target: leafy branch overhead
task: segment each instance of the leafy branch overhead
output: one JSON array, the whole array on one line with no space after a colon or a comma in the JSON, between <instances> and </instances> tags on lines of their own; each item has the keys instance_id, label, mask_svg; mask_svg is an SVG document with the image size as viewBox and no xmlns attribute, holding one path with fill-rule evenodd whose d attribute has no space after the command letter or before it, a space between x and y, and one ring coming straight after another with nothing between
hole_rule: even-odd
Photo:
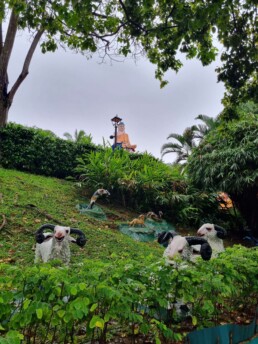
<instances>
[{"instance_id":1,"label":"leafy branch overhead","mask_svg":"<svg viewBox=\"0 0 258 344\"><path fill-rule=\"evenodd\" d=\"M254 0L243 3L238 0L214 2L168 0L164 1L124 0L94 1L68 0L64 2L57 0L11 0L4 0L1 4L0 13L0 126L6 124L8 112L16 92L28 74L31 60L38 44L40 43L42 52L55 51L60 44L75 50L91 54L98 51L101 58L145 54L151 62L157 66L156 73L156 78L160 80L161 86L165 86L164 73L170 69L178 71L183 64L178 57L178 52L185 54L187 58L197 57L205 66L213 61L217 53L214 37L217 36L226 49L222 56L223 64L218 70L220 79L229 87L240 88L253 77L257 66L257 60L255 56L257 36L255 25L257 18L256 4ZM17 32L26 29L30 31L33 37L20 74L9 90L8 82L8 68ZM9 19L8 29L4 38L3 24Z\"/></svg>"}]
</instances>

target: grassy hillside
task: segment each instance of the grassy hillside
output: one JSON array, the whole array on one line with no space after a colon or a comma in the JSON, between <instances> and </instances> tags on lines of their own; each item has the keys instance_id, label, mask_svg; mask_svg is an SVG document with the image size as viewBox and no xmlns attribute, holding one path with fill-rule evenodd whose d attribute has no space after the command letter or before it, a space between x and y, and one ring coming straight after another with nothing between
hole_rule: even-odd
<instances>
[{"instance_id":1,"label":"grassy hillside","mask_svg":"<svg viewBox=\"0 0 258 344\"><path fill-rule=\"evenodd\" d=\"M86 246L81 249L77 246L72 246L73 253L71 264L75 264L84 258L88 258L106 260L113 254L126 255L129 257L137 259L143 252L147 255L153 255L153 260L156 257L161 257L163 250L156 242L150 243L143 243L137 242L119 232L117 228L120 222L126 222L131 219L136 215L128 210L102 202L101 206L107 216L107 221L100 221L79 213L75 207L79 203L87 203L89 199L90 195L84 195L81 190L71 182L53 178L33 175L12 170L0 169L0 216L4 215L6 219L6 223L0 232L1 238L1 242L0 259L14 258L16 265L29 265L33 264L34 256L33 246L35 242L34 233L41 224L48 223L57 224L57 221L64 225L79 228L84 231L88 240ZM0 218L0 224L4 220Z\"/></svg>"},{"instance_id":2,"label":"grassy hillside","mask_svg":"<svg viewBox=\"0 0 258 344\"><path fill-rule=\"evenodd\" d=\"M131 343L144 343L169 344L182 343L185 334L198 328L209 327L237 321L243 324L253 319L257 303L257 250L238 246L229 248L217 258L203 262L201 259L194 264L174 266L173 270L161 260L163 249L156 242L146 243L137 242L118 231L119 223L129 222L136 214L119 206L102 201L101 206L107 216L107 221L102 221L80 214L75 207L79 203L88 203L90 195L86 195L72 182L4 169L0 169L0 276L0 335L4 337L0 342L4 344L37 343L76 343L80 344ZM64 267L56 269L55 264L34 264L35 231L44 223L56 223L79 228L85 232L88 242L84 248L80 248L76 245L71 245L72 253L70 268ZM178 298L191 306L191 315L182 319L175 309L167 311L167 303L175 303Z\"/></svg>"}]
</instances>

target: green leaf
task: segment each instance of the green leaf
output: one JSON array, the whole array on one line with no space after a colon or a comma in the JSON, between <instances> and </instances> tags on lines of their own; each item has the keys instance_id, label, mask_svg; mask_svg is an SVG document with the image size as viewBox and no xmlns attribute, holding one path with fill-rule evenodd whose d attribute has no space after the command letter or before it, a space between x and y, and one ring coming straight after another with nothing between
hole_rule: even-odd
<instances>
[{"instance_id":1,"label":"green leaf","mask_svg":"<svg viewBox=\"0 0 258 344\"><path fill-rule=\"evenodd\" d=\"M104 320L102 319L98 316L93 316L93 317L90 322L90 328L94 328L97 327L102 329L104 328L104 324L105 324Z\"/></svg>"},{"instance_id":2,"label":"green leaf","mask_svg":"<svg viewBox=\"0 0 258 344\"><path fill-rule=\"evenodd\" d=\"M42 319L43 315L43 311L42 308L38 308L40 309L36 309L37 318L40 319Z\"/></svg>"},{"instance_id":3,"label":"green leaf","mask_svg":"<svg viewBox=\"0 0 258 344\"><path fill-rule=\"evenodd\" d=\"M31 302L31 300L27 299L26 299L23 304L23 309L25 309L26 310Z\"/></svg>"},{"instance_id":4,"label":"green leaf","mask_svg":"<svg viewBox=\"0 0 258 344\"><path fill-rule=\"evenodd\" d=\"M90 312L95 312L93 311L97 308L98 304L96 303L92 305L90 309Z\"/></svg>"},{"instance_id":5,"label":"green leaf","mask_svg":"<svg viewBox=\"0 0 258 344\"><path fill-rule=\"evenodd\" d=\"M197 323L197 317L196 316L192 316L192 324L195 326Z\"/></svg>"},{"instance_id":6,"label":"green leaf","mask_svg":"<svg viewBox=\"0 0 258 344\"><path fill-rule=\"evenodd\" d=\"M86 284L84 283L80 283L79 286L79 288L81 291L86 289Z\"/></svg>"},{"instance_id":7,"label":"green leaf","mask_svg":"<svg viewBox=\"0 0 258 344\"><path fill-rule=\"evenodd\" d=\"M63 318L66 312L64 311L66 310L61 310L57 311L58 316L61 318Z\"/></svg>"},{"instance_id":8,"label":"green leaf","mask_svg":"<svg viewBox=\"0 0 258 344\"><path fill-rule=\"evenodd\" d=\"M73 286L72 286L70 290L71 294L75 296L76 294L77 296L77 288Z\"/></svg>"}]
</instances>

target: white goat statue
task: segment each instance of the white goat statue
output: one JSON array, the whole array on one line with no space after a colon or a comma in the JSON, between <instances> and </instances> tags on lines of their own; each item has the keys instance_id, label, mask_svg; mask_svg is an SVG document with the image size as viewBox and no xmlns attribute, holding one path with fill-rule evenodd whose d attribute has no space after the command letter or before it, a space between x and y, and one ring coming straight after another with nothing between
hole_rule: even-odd
<instances>
[{"instance_id":1,"label":"white goat statue","mask_svg":"<svg viewBox=\"0 0 258 344\"><path fill-rule=\"evenodd\" d=\"M223 239L226 237L227 233L225 229L217 225L208 223L205 223L198 229L197 234L198 236L203 238L206 239L212 248L212 258L217 257L219 253L224 251L225 250L223 242ZM199 251L201 246L197 247L199 246L195 247L194 248L195 251Z\"/></svg>"},{"instance_id":2,"label":"white goat statue","mask_svg":"<svg viewBox=\"0 0 258 344\"><path fill-rule=\"evenodd\" d=\"M193 253L192 245L201 245L200 254L203 260L210 260L212 254L212 250L209 244L205 239L198 237L184 237L172 231L168 232L163 231L158 236L158 242L163 245L168 244L164 252L163 257L165 257L167 263L173 266L176 265L182 269L188 267L187 262L196 260ZM168 302L168 310L175 309L176 313L179 318L185 318L186 316L191 314L191 305L186 305L183 299L178 299L172 303ZM179 263L179 265L174 261L174 257L180 256L185 264ZM170 292L169 294L170 298L171 296Z\"/></svg>"},{"instance_id":3,"label":"white goat statue","mask_svg":"<svg viewBox=\"0 0 258 344\"><path fill-rule=\"evenodd\" d=\"M186 261L194 261L193 250L192 245L200 245L200 254L203 260L210 260L212 254L212 250L207 240L199 237L191 237L193 236L185 237L179 235L175 232L169 231L171 232L161 232L158 236L158 242L164 245L168 244L164 252L163 257L165 257L168 263L173 263L173 258L178 255L181 255L182 259Z\"/></svg>"},{"instance_id":4,"label":"white goat statue","mask_svg":"<svg viewBox=\"0 0 258 344\"><path fill-rule=\"evenodd\" d=\"M58 259L62 260L64 264L68 265L70 261L70 242L75 243L82 248L85 245L87 240L84 233L80 230L75 228L65 227L57 225L48 224L44 224L36 231L35 236L37 244L36 243L35 258L35 263L39 262L41 259L43 262L47 262L53 259ZM51 232L44 233L44 229L51 229ZM76 239L69 235L75 234L79 236Z\"/></svg>"}]
</instances>

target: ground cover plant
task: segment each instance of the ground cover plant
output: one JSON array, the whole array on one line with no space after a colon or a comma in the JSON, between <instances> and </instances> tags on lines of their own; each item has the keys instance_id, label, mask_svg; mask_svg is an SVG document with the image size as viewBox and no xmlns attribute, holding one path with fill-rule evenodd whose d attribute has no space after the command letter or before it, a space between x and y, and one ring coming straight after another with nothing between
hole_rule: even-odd
<instances>
[{"instance_id":1,"label":"ground cover plant","mask_svg":"<svg viewBox=\"0 0 258 344\"><path fill-rule=\"evenodd\" d=\"M120 233L117 229L118 224L129 220L136 214L127 209L106 203L100 203L108 217L108 221L100 221L80 214L75 207L77 203L88 201L72 182L4 169L0 169L0 210L5 219L0 232L1 237L0 264L0 343L104 343L118 341L125 343L164 343L180 343L187 332L197 328L217 325L223 322L244 322L253 316L258 292L257 249L249 249L239 245L230 248L217 259L206 262L200 260L188 268L179 261L174 267L165 265L162 259L163 248L155 242L149 243L136 242ZM40 225L47 222L68 225L82 229L89 241L84 248L72 247L71 267L60 267L58 260L48 264L33 265L34 253L32 249L34 242L34 232ZM191 309L190 317L182 321L173 307L167 310L168 304L172 304L178 298L183 299Z\"/></svg>"}]
</instances>

